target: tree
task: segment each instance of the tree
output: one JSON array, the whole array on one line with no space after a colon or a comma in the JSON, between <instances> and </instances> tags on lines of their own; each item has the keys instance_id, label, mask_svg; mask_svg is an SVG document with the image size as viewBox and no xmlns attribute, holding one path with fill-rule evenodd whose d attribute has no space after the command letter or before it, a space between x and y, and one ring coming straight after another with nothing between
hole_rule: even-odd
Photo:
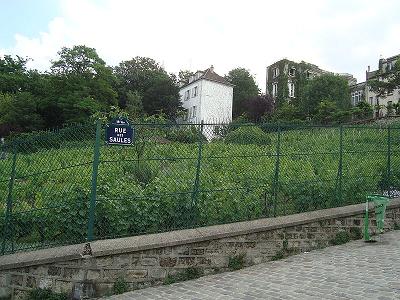
<instances>
[{"instance_id":1,"label":"tree","mask_svg":"<svg viewBox=\"0 0 400 300\"><path fill-rule=\"evenodd\" d=\"M287 122L297 122L304 119L304 116L301 112L298 106L295 106L294 104L286 102L283 102L281 106L277 108L273 116L273 121L278 122L284 121Z\"/></svg>"},{"instance_id":2,"label":"tree","mask_svg":"<svg viewBox=\"0 0 400 300\"><path fill-rule=\"evenodd\" d=\"M63 47L58 53L59 57L58 60L52 61L50 82L52 91L44 105L44 110L50 107L62 115L59 119L46 120L46 124L54 120L55 126L70 122L84 122L91 115L95 112L101 110L107 110L112 106L116 104L117 94L114 89L115 79L111 68L107 67L105 63L97 54L95 49L80 45L69 48Z\"/></svg>"},{"instance_id":3,"label":"tree","mask_svg":"<svg viewBox=\"0 0 400 300\"><path fill-rule=\"evenodd\" d=\"M260 92L254 78L247 69L241 68L237 68L230 71L225 77L228 81L234 85L233 100L233 118L237 117L241 115L245 112L245 106L244 102L248 99L253 98L258 96Z\"/></svg>"},{"instance_id":4,"label":"tree","mask_svg":"<svg viewBox=\"0 0 400 300\"><path fill-rule=\"evenodd\" d=\"M178 74L178 82L182 82L187 83L189 82L189 78L195 74L194 72L187 70L180 70Z\"/></svg>"},{"instance_id":5,"label":"tree","mask_svg":"<svg viewBox=\"0 0 400 300\"><path fill-rule=\"evenodd\" d=\"M318 103L316 113L314 119L320 123L321 124L325 125L333 123L335 119L335 114L339 113L338 112L337 104L333 101L328 100L324 100Z\"/></svg>"},{"instance_id":6,"label":"tree","mask_svg":"<svg viewBox=\"0 0 400 300\"><path fill-rule=\"evenodd\" d=\"M13 93L4 94L0 93L0 128L3 128L1 135L8 135L11 131L16 132L20 132L38 130L43 128L43 121L38 111L37 104L34 97L28 92Z\"/></svg>"},{"instance_id":7,"label":"tree","mask_svg":"<svg viewBox=\"0 0 400 300\"><path fill-rule=\"evenodd\" d=\"M350 97L350 92L348 84L346 79L340 76L336 75L329 74L325 74L314 78L310 80L305 89L304 95L304 99L302 99L301 111L307 115L313 115L317 113L319 103L325 100L334 102L337 108L343 110L347 109L351 106Z\"/></svg>"},{"instance_id":8,"label":"tree","mask_svg":"<svg viewBox=\"0 0 400 300\"><path fill-rule=\"evenodd\" d=\"M376 79L370 81L369 83L373 91L375 91L379 96L382 95L393 92L395 89L400 88L400 59L397 59L397 60L394 66L391 70L379 70L377 74L376 75Z\"/></svg>"},{"instance_id":9,"label":"tree","mask_svg":"<svg viewBox=\"0 0 400 300\"><path fill-rule=\"evenodd\" d=\"M271 96L267 95L258 95L260 96L253 97L248 99L244 101L245 115L246 115L248 120L255 123L255 122L259 122L263 116L267 115L271 115L274 109L274 102Z\"/></svg>"},{"instance_id":10,"label":"tree","mask_svg":"<svg viewBox=\"0 0 400 300\"><path fill-rule=\"evenodd\" d=\"M172 119L180 108L180 103L179 88L177 84L176 77L168 74L156 61L150 58L142 57L136 57L128 61L121 62L114 70L117 80L117 85L119 97L119 103L122 108L126 108L128 104L128 96L132 97L132 93L141 98L141 105L145 114L150 115L162 112L166 113ZM136 111L141 110L137 106ZM131 100L131 109L133 109Z\"/></svg>"}]
</instances>

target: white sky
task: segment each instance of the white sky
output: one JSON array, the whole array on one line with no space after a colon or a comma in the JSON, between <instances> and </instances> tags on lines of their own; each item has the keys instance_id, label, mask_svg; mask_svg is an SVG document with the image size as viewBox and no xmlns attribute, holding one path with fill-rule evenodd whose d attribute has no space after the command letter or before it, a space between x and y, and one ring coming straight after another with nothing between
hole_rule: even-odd
<instances>
[{"instance_id":1,"label":"white sky","mask_svg":"<svg viewBox=\"0 0 400 300\"><path fill-rule=\"evenodd\" d=\"M47 30L28 37L16 32L13 46L6 48L0 46L0 54L17 54L34 58L30 66L45 71L49 66L49 60L56 58L56 54L62 46L81 44L96 48L97 52L110 66L137 56L145 56L153 58L163 65L167 71L176 73L181 69L204 69L213 64L217 73L223 75L235 67L245 67L254 74L261 90L265 91L265 70L266 66L284 57L297 61L304 60L331 71L352 73L360 81L365 80L365 71L368 64L375 70L380 55L386 57L400 53L400 0L346 0L304 0L300 1L214 0L190 1L168 0L100 0L60 0L61 9L49 23Z\"/></svg>"}]
</instances>

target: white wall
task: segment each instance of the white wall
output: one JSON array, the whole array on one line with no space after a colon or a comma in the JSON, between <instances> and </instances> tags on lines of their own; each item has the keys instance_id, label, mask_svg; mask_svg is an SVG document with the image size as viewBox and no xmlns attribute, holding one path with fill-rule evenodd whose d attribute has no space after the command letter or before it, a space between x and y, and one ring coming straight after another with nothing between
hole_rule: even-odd
<instances>
[{"instance_id":1,"label":"white wall","mask_svg":"<svg viewBox=\"0 0 400 300\"><path fill-rule=\"evenodd\" d=\"M202 84L205 80L199 80L181 89L179 93L180 95L181 101L183 108L187 109L188 113L193 106L196 106L196 116L197 117L193 118L190 116L186 121L193 123L197 123L201 122L201 112L200 97L202 88ZM198 90L197 95L198 96L193 97L192 93L195 86L199 87L196 89ZM185 100L185 94L189 89L190 91L190 98L187 100Z\"/></svg>"},{"instance_id":2,"label":"white wall","mask_svg":"<svg viewBox=\"0 0 400 300\"><path fill-rule=\"evenodd\" d=\"M208 122L230 122L232 119L233 91L233 87L218 83L206 80L202 80L201 101L201 120L207 123Z\"/></svg>"},{"instance_id":3,"label":"white wall","mask_svg":"<svg viewBox=\"0 0 400 300\"><path fill-rule=\"evenodd\" d=\"M190 84L180 90L181 102L183 107L189 111L194 106L196 106L196 118L190 118L186 121L193 123L200 123L201 121L208 122L230 122L232 119L233 91L233 87L203 79ZM198 87L198 93L196 97L192 96L193 87ZM185 101L185 93L190 89L190 98Z\"/></svg>"}]
</instances>

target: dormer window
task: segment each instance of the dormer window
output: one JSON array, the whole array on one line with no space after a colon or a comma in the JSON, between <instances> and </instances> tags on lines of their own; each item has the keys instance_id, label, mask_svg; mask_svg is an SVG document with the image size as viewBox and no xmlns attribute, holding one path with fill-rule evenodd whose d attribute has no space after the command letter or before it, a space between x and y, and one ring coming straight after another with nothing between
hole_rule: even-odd
<instances>
[{"instance_id":1,"label":"dormer window","mask_svg":"<svg viewBox=\"0 0 400 300\"><path fill-rule=\"evenodd\" d=\"M289 69L289 75L291 76L295 76L295 68L293 67Z\"/></svg>"},{"instance_id":2,"label":"dormer window","mask_svg":"<svg viewBox=\"0 0 400 300\"><path fill-rule=\"evenodd\" d=\"M187 90L185 93L184 100L186 100L184 101L189 100L190 96L190 90Z\"/></svg>"}]
</instances>

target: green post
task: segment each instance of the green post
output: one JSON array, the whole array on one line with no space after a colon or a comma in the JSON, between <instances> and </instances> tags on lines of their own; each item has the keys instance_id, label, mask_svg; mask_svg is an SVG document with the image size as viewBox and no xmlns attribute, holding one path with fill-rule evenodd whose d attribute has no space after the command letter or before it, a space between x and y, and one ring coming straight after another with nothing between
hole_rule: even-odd
<instances>
[{"instance_id":1,"label":"green post","mask_svg":"<svg viewBox=\"0 0 400 300\"><path fill-rule=\"evenodd\" d=\"M96 137L94 151L94 155L92 171L92 176L91 193L89 211L88 230L87 239L89 242L93 240L94 232L94 225L95 211L97 191L97 184L98 170L100 154L100 149L101 127L101 122L99 119L96 124Z\"/></svg>"},{"instance_id":2,"label":"green post","mask_svg":"<svg viewBox=\"0 0 400 300\"><path fill-rule=\"evenodd\" d=\"M277 202L278 198L279 180L280 162L280 158L281 152L280 154L281 148L281 128L282 127L278 126L278 132L276 148L276 154L275 169L273 187L273 193L274 203L273 214L275 218L277 214Z\"/></svg>"},{"instance_id":3,"label":"green post","mask_svg":"<svg viewBox=\"0 0 400 300\"><path fill-rule=\"evenodd\" d=\"M195 224L196 224L198 215L197 214L197 204L199 189L200 182L201 162L202 158L203 138L203 134L204 124L202 120L199 132L198 151L198 155L197 162L195 179L194 183L194 187L192 195L192 207L193 217L194 217L191 221Z\"/></svg>"},{"instance_id":4,"label":"green post","mask_svg":"<svg viewBox=\"0 0 400 300\"><path fill-rule=\"evenodd\" d=\"M340 125L340 131L339 150L339 160L337 177L336 184L337 199L339 202L340 205L342 202L342 176L343 170L342 172L343 164L343 127L344 126Z\"/></svg>"},{"instance_id":5,"label":"green post","mask_svg":"<svg viewBox=\"0 0 400 300\"><path fill-rule=\"evenodd\" d=\"M17 156L17 152L14 144L13 151L13 155L11 173L8 186L7 204L5 218L5 223L3 235L2 248L2 254L4 254L6 250L7 237L9 236L11 240L12 250L13 253L14 251L13 226L12 221L12 214L13 202L12 198L13 188L15 180L16 166Z\"/></svg>"},{"instance_id":6,"label":"green post","mask_svg":"<svg viewBox=\"0 0 400 300\"><path fill-rule=\"evenodd\" d=\"M366 200L366 205L364 221L364 240L366 241L370 241L369 228L369 198L367 195Z\"/></svg>"},{"instance_id":7,"label":"green post","mask_svg":"<svg viewBox=\"0 0 400 300\"><path fill-rule=\"evenodd\" d=\"M386 187L388 192L388 196L390 197L391 179L391 129L390 125L388 125L387 140L387 172Z\"/></svg>"}]
</instances>

